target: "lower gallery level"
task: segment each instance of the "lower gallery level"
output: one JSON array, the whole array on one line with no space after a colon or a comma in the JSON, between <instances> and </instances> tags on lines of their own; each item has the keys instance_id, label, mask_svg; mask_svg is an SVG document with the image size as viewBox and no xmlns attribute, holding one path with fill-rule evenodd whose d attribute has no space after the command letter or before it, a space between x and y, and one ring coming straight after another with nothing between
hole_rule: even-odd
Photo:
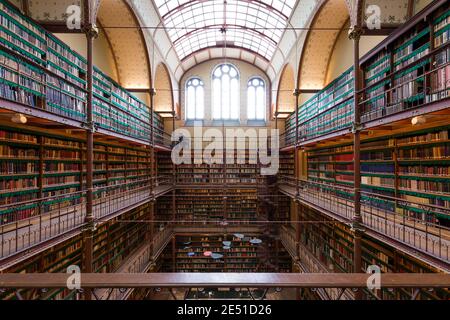
<instances>
[{"instance_id":1,"label":"lower gallery level","mask_svg":"<svg viewBox=\"0 0 450 320\"><path fill-rule=\"evenodd\" d=\"M447 1L341 1L202 1L124 0L70 1L0 0L0 300L448 300L450 261L450 62L449 31L450 9ZM377 7L374 26L363 13L369 6ZM82 273L87 281L70 285L67 278Z\"/></svg>"}]
</instances>

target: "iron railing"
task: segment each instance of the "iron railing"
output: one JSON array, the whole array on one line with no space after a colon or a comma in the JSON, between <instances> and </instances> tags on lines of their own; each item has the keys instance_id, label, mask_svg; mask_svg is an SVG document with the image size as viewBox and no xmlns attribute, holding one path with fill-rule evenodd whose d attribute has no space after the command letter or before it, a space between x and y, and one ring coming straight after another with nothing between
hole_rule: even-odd
<instances>
[{"instance_id":1,"label":"iron railing","mask_svg":"<svg viewBox=\"0 0 450 320\"><path fill-rule=\"evenodd\" d=\"M408 211L398 210L405 208L417 209L434 214L450 216L450 208L441 207L429 204L418 203L404 199L387 196L376 193L361 191L361 214L364 227L373 231L383 236L394 240L433 257L446 262L450 262L450 229L438 223L408 215ZM313 205L329 213L350 223L354 215L354 208L353 189L345 187L322 183L300 180L290 177L283 176L278 179L282 190L284 185L290 187L294 197Z\"/></svg>"},{"instance_id":2,"label":"iron railing","mask_svg":"<svg viewBox=\"0 0 450 320\"><path fill-rule=\"evenodd\" d=\"M13 218L15 212L19 213L23 206L38 206L37 215L22 219L18 217L11 222L6 222L0 226L0 258L4 259L19 252L30 249L35 246L72 231L79 230L84 224L86 213L86 191L32 200L25 202L4 205L0 206L0 211L7 210ZM94 190L93 214L97 222L110 215L132 207L151 199L150 184L151 178L130 183L103 187Z\"/></svg>"}]
</instances>

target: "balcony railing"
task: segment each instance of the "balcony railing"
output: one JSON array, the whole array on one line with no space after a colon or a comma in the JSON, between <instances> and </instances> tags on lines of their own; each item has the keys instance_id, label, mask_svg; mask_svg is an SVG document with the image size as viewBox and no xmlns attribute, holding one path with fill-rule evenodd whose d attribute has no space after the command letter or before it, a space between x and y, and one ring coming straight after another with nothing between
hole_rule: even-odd
<instances>
[{"instance_id":1,"label":"balcony railing","mask_svg":"<svg viewBox=\"0 0 450 320\"><path fill-rule=\"evenodd\" d=\"M405 72L405 68L397 70L361 90L362 101L357 104L361 114L361 122L366 125L372 126L369 122L392 116L399 116L390 119L391 122L402 119L402 112L414 110L414 115L408 114L404 117L415 116L437 111L433 108L427 107L436 102L448 101L450 94L450 80L436 81L448 72L450 61L437 66L433 65L429 67L429 61L439 53L448 50L450 43L447 44L423 56L414 62L415 74L411 72L411 77L403 82L399 81ZM353 109L354 103L352 97L349 97L326 110L298 123L298 143L321 137L326 138L326 135L350 129L354 111ZM289 126L280 138L280 144L284 147L295 145L295 124ZM292 116L295 116L295 111L289 119L293 122ZM440 108L448 108L448 104ZM420 81L421 85L417 86Z\"/></svg>"},{"instance_id":2,"label":"balcony railing","mask_svg":"<svg viewBox=\"0 0 450 320\"><path fill-rule=\"evenodd\" d=\"M361 195L361 214L364 227L384 237L392 239L420 252L446 262L450 262L450 229L445 226L402 213L397 213L397 208L419 208L423 211L450 216L450 208L418 203L400 198L396 198L363 191ZM297 181L290 177L279 177L280 189L289 190L292 196L297 196L299 200L309 203L339 218L342 218L349 223L354 215L354 208L353 189L334 185L307 181Z\"/></svg>"},{"instance_id":3,"label":"balcony railing","mask_svg":"<svg viewBox=\"0 0 450 320\"><path fill-rule=\"evenodd\" d=\"M154 234L152 241L139 247L115 272L118 273L147 273L153 263L158 258L158 254L162 251L172 237L173 233L171 228L166 228ZM123 300L127 298L133 290L131 287L124 290L116 288L112 288L110 289L102 289L96 290L95 295L98 300Z\"/></svg>"},{"instance_id":4,"label":"balcony railing","mask_svg":"<svg viewBox=\"0 0 450 320\"><path fill-rule=\"evenodd\" d=\"M4 205L0 206L0 211L9 211L10 221L0 225L0 260L35 246L72 231L79 230L84 224L86 213L86 191L33 200L25 202ZM94 190L93 214L97 222L111 215L143 203L151 198L150 187L150 178L131 183L102 187ZM20 213L24 206L37 207L38 214L21 220Z\"/></svg>"}]
</instances>

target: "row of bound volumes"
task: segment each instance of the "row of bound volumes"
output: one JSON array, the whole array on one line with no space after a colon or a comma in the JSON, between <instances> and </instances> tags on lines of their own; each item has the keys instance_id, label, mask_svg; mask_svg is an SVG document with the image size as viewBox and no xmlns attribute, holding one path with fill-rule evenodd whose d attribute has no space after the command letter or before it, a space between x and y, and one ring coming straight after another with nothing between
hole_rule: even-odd
<instances>
[{"instance_id":1,"label":"row of bound volumes","mask_svg":"<svg viewBox=\"0 0 450 320\"><path fill-rule=\"evenodd\" d=\"M448 83L450 78L450 69L448 56L449 48L445 48L450 30L448 25L449 15L447 11L437 19L431 29L427 23L419 23L394 43L381 51L367 61L363 67L366 87L364 94L364 102L361 106L361 116L362 122L370 121L408 109L418 107L425 103L444 99L450 96L450 87ZM300 139L304 141L334 131L351 124L353 110L349 109L348 122L341 123L337 120L346 116L346 112L342 111L325 120L316 120L310 123L305 123L319 112L335 106L341 100L337 97L347 97L352 91L351 84L345 82L352 73L344 73L312 98L299 107ZM286 121L286 142L292 145L295 135L295 112ZM443 48L429 57L434 40L434 48ZM436 64L430 65L432 59L436 59ZM437 66L437 70L428 71ZM433 31L434 37L430 36Z\"/></svg>"},{"instance_id":2,"label":"row of bound volumes","mask_svg":"<svg viewBox=\"0 0 450 320\"><path fill-rule=\"evenodd\" d=\"M16 70L19 63L18 77L13 77L12 81L5 83L0 83L0 96L4 98L34 107L45 108L51 112L77 120L86 121L84 102L87 94L82 90L85 86L86 68L86 60L57 38L34 23L12 7L5 0L0 0L0 4L3 10L0 18L1 38L3 45L17 54L4 65L12 65L12 70ZM97 100L96 106L101 105L100 109L93 110L95 121L104 128L142 139L148 140L150 136L149 109L145 104L117 84L95 67L95 84L97 92L102 98ZM162 135L164 131L164 124L158 115L154 112L154 124L158 143L163 144ZM48 70L34 68L27 62L29 58L40 64ZM0 65L4 61L5 54L0 52ZM28 76L38 81L36 83L22 76ZM122 104L124 110L130 112L132 116L120 110ZM43 83L47 83L47 90L44 89ZM0 75L1 79L6 79L6 75ZM104 91L98 90L100 86Z\"/></svg>"},{"instance_id":3,"label":"row of bound volumes","mask_svg":"<svg viewBox=\"0 0 450 320\"><path fill-rule=\"evenodd\" d=\"M445 144L445 145L430 147L419 147L412 149L400 149L398 159L403 160L426 159L439 159L446 158L450 157L450 144Z\"/></svg>"},{"instance_id":4,"label":"row of bound volumes","mask_svg":"<svg viewBox=\"0 0 450 320\"><path fill-rule=\"evenodd\" d=\"M404 189L408 189L414 191L448 193L450 192L450 181L429 181L409 179L399 179L399 187Z\"/></svg>"}]
</instances>

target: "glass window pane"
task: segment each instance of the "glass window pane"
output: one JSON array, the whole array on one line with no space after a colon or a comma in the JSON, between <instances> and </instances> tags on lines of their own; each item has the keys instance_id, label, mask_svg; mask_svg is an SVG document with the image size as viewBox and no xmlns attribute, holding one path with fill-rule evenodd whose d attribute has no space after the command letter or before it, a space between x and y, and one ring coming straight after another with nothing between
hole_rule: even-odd
<instances>
[{"instance_id":1,"label":"glass window pane","mask_svg":"<svg viewBox=\"0 0 450 320\"><path fill-rule=\"evenodd\" d=\"M197 91L197 95L196 93L197 99L197 108L196 113L197 119L203 119L204 117L204 90L203 86L199 86L196 91Z\"/></svg>"},{"instance_id":2,"label":"glass window pane","mask_svg":"<svg viewBox=\"0 0 450 320\"><path fill-rule=\"evenodd\" d=\"M266 110L265 103L265 92L264 87L260 85L257 89L256 96L256 119L260 120L264 120L265 118L265 108Z\"/></svg>"},{"instance_id":3,"label":"glass window pane","mask_svg":"<svg viewBox=\"0 0 450 320\"><path fill-rule=\"evenodd\" d=\"M239 119L239 109L240 111L239 104L239 83L237 78L234 78L231 82L231 91L232 95L231 104L231 118L236 120Z\"/></svg>"},{"instance_id":4,"label":"glass window pane","mask_svg":"<svg viewBox=\"0 0 450 320\"><path fill-rule=\"evenodd\" d=\"M255 107L255 88L252 86L251 85L248 89L248 119L254 119L255 117L256 112Z\"/></svg>"},{"instance_id":5,"label":"glass window pane","mask_svg":"<svg viewBox=\"0 0 450 320\"><path fill-rule=\"evenodd\" d=\"M213 83L213 119L220 119L221 117L221 80L219 79L215 79Z\"/></svg>"},{"instance_id":6,"label":"glass window pane","mask_svg":"<svg viewBox=\"0 0 450 320\"><path fill-rule=\"evenodd\" d=\"M225 119L229 119L230 117L230 79L227 73L222 76L222 91L222 118Z\"/></svg>"},{"instance_id":7,"label":"glass window pane","mask_svg":"<svg viewBox=\"0 0 450 320\"><path fill-rule=\"evenodd\" d=\"M186 103L187 107L186 106L187 112L187 119L195 119L195 91L194 87L190 86L187 89L187 99Z\"/></svg>"},{"instance_id":8,"label":"glass window pane","mask_svg":"<svg viewBox=\"0 0 450 320\"><path fill-rule=\"evenodd\" d=\"M165 1L157 0L156 4L163 21L180 59L184 58L196 50L214 46L219 39L234 43L237 47L244 47L245 40L251 42L245 46L270 60L282 36L281 30L287 26L287 22L292 12L295 1L291 0L276 0L242 1L232 0L228 1L224 11L223 0L193 1ZM224 37L220 32L220 28L226 23L233 25ZM199 35L203 35L206 40L199 43ZM251 28L257 28L263 31L256 32ZM180 29L173 30L176 26ZM274 27L279 29L274 31Z\"/></svg>"}]
</instances>

